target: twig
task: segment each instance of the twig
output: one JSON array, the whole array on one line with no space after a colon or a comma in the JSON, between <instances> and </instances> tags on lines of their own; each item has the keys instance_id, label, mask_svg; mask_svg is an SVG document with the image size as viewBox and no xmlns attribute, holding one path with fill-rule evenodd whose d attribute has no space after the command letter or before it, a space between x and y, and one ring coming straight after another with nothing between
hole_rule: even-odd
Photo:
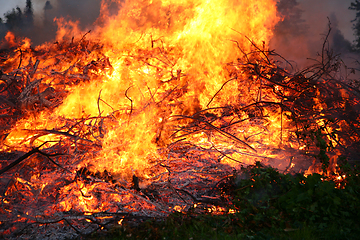
<instances>
[{"instance_id":1,"label":"twig","mask_svg":"<svg viewBox=\"0 0 360 240\"><path fill-rule=\"evenodd\" d=\"M41 133L37 135L32 137L32 142L33 142L38 138L45 135L51 134L64 135L64 136L72 138L76 140L80 140L85 141L91 143L93 143L93 141L83 138L80 137L75 135L70 134L67 130L67 132L65 132L54 130L28 130L26 131L32 132L36 132Z\"/></svg>"},{"instance_id":2,"label":"twig","mask_svg":"<svg viewBox=\"0 0 360 240\"><path fill-rule=\"evenodd\" d=\"M44 156L51 162L58 167L70 173L73 173L70 170L66 169L56 162L49 157L54 156L64 155L62 154L48 154L43 152L39 150L38 149L38 153L39 153Z\"/></svg>"},{"instance_id":3,"label":"twig","mask_svg":"<svg viewBox=\"0 0 360 240\"><path fill-rule=\"evenodd\" d=\"M232 28L229 28L232 30L240 34L241 35L243 35L257 50L263 54L268 64L272 63L271 62L268 57L266 53L264 53L268 51L262 50L247 36L236 30Z\"/></svg>"},{"instance_id":4,"label":"twig","mask_svg":"<svg viewBox=\"0 0 360 240\"><path fill-rule=\"evenodd\" d=\"M42 146L46 144L47 142L44 143L40 145L40 146L33 149L24 155L20 157L16 160L12 162L12 163L5 167L0 170L0 175L9 170L18 164L32 155L40 152L39 150Z\"/></svg>"},{"instance_id":5,"label":"twig","mask_svg":"<svg viewBox=\"0 0 360 240\"><path fill-rule=\"evenodd\" d=\"M184 203L188 204L186 200L178 193L177 189L172 186L170 178L171 172L169 167L165 165L161 164L160 164L161 166L166 168L168 172L168 180L167 178L168 186L171 187L169 188L173 190Z\"/></svg>"},{"instance_id":6,"label":"twig","mask_svg":"<svg viewBox=\"0 0 360 240\"><path fill-rule=\"evenodd\" d=\"M79 42L83 41L87 34L88 34L92 31L90 29L89 31L85 33L82 37Z\"/></svg>"},{"instance_id":7,"label":"twig","mask_svg":"<svg viewBox=\"0 0 360 240\"><path fill-rule=\"evenodd\" d=\"M83 235L82 232L75 227L70 223L68 219L64 218L61 220L63 220L67 223L68 223L69 226L76 231L79 235Z\"/></svg>"},{"instance_id":8,"label":"twig","mask_svg":"<svg viewBox=\"0 0 360 240\"><path fill-rule=\"evenodd\" d=\"M221 87L215 94L211 99L206 106L207 107L208 107L219 92L223 89L226 84L233 80L238 79L236 77L234 78L232 78L226 81Z\"/></svg>"},{"instance_id":9,"label":"twig","mask_svg":"<svg viewBox=\"0 0 360 240\"><path fill-rule=\"evenodd\" d=\"M198 119L194 119L193 117L187 116L178 115L177 117L187 118L199 121L200 122L204 123L212 129L215 130L221 134L239 142L246 146L252 150L256 152L256 150L248 144L240 139L234 135L227 132L213 125L209 122L204 120Z\"/></svg>"},{"instance_id":10,"label":"twig","mask_svg":"<svg viewBox=\"0 0 360 240\"><path fill-rule=\"evenodd\" d=\"M101 113L99 101L100 101L101 94L102 88L99 92L99 95L97 100L97 104L99 113L99 117L101 117L102 111Z\"/></svg>"},{"instance_id":11,"label":"twig","mask_svg":"<svg viewBox=\"0 0 360 240\"><path fill-rule=\"evenodd\" d=\"M40 60L36 60L33 70L30 74L31 79L37 70L38 66L40 62Z\"/></svg>"},{"instance_id":12,"label":"twig","mask_svg":"<svg viewBox=\"0 0 360 240\"><path fill-rule=\"evenodd\" d=\"M125 92L125 94L126 98L130 101L131 105L131 107L129 115L129 119L130 119L133 109L133 101L127 94L129 89L133 87L134 86L130 86Z\"/></svg>"}]
</instances>

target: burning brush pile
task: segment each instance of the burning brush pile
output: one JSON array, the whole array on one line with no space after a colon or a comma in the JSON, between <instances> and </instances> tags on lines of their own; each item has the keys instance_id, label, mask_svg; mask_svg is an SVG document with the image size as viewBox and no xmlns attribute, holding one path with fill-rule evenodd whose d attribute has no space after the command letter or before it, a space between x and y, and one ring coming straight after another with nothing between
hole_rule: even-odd
<instances>
[{"instance_id":1,"label":"burning brush pile","mask_svg":"<svg viewBox=\"0 0 360 240\"><path fill-rule=\"evenodd\" d=\"M110 227L123 221L137 222L152 218L162 219L175 211L185 211L195 206L200 211L222 214L231 200L221 189L221 182L238 173L241 168L259 161L287 173L322 173L334 179L342 180L338 167L342 158L355 165L360 153L360 92L356 82L350 81L341 60L327 49L327 38L315 64L298 72L284 59L268 48L267 43L272 35L271 31L277 22L275 2L271 0L262 0L255 3L224 0L211 3L196 1L168 2L164 1L125 1L116 15L109 15L109 2L103 1L102 13L94 30L84 34L78 30L75 23L58 20L59 29L56 41L33 47L29 39L18 39L9 32L0 54L0 112L1 130L0 193L1 204L0 224L1 234L9 238L72 238Z\"/></svg>"}]
</instances>

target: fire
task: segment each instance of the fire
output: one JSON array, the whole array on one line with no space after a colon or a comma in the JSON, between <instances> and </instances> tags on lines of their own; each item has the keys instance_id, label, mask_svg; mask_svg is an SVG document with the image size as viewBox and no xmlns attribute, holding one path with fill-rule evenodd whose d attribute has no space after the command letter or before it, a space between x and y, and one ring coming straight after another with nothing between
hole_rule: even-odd
<instances>
[{"instance_id":1,"label":"fire","mask_svg":"<svg viewBox=\"0 0 360 240\"><path fill-rule=\"evenodd\" d=\"M19 121L6 141L13 146L19 143L31 143L26 141L27 131L39 129L55 129L63 124L61 118L78 118L104 117L100 120L87 120L84 124L98 123L103 129L100 136L93 136L92 140L100 140L103 149L95 158L91 157L89 161L99 171L109 170L112 172L131 176L134 170L139 175L148 165L148 159L156 157L159 143L155 139L161 134L163 144L169 143L167 129L172 115L194 112L205 107L216 92L227 79L227 75L222 66L238 55L234 49L235 43L245 51L250 51L253 44L268 43L272 35L272 29L278 20L274 1L265 0L254 3L226 0L213 2L209 1L125 1L116 16L108 18L107 1L102 2L102 16L98 19L104 24L85 37L89 39L100 39L105 46L103 50L104 56L94 52L85 40L83 48L90 54L84 53L81 61L93 58L103 58L103 66L87 65L90 80L73 87L66 84L64 90L69 92L61 105L51 112L43 112L36 119L32 117ZM64 74L68 72L76 78L81 70L72 62L53 65L55 59L41 59L37 69L52 66L51 74ZM55 19L60 28L57 39L60 41L69 34L77 36L81 34L75 22L66 22L62 19ZM59 141L59 137L49 134L35 139L37 143ZM178 91L177 99L171 100L172 108L161 104L172 91ZM220 102L213 101L211 106L219 106L225 102L229 104L236 101L230 92ZM37 47L38 51L50 48L49 44ZM43 72L34 73L36 77L41 77ZM170 89L175 86L169 81L176 81L176 89ZM158 115L163 120L159 123L156 119ZM175 105L179 103L187 108ZM246 40L245 36L254 42ZM29 62L32 57L28 56Z\"/></svg>"},{"instance_id":2,"label":"fire","mask_svg":"<svg viewBox=\"0 0 360 240\"><path fill-rule=\"evenodd\" d=\"M0 49L9 48L13 48L18 46L16 37L13 33L9 31L4 38L4 41L0 42ZM30 47L31 43L30 39L24 38L26 39L23 39L22 49L26 49Z\"/></svg>"},{"instance_id":3,"label":"fire","mask_svg":"<svg viewBox=\"0 0 360 240\"><path fill-rule=\"evenodd\" d=\"M15 37L13 33L11 32L7 32L6 36L5 37L6 42L8 43L8 47L12 47L16 46L15 39Z\"/></svg>"},{"instance_id":4,"label":"fire","mask_svg":"<svg viewBox=\"0 0 360 240\"><path fill-rule=\"evenodd\" d=\"M11 200L16 198L18 189L24 191L22 202L42 196L53 202L43 212L50 215L60 212L76 211L87 215L86 222L91 222L92 218L106 219L109 215L118 217L119 208L124 214L143 211L149 215L163 216L172 211L185 211L200 199L215 203L218 198L205 195L200 183L210 177L212 182L219 182L235 168L261 161L274 165L285 171L292 171L301 164L291 162L303 152L310 151L306 143L294 140L295 130L304 126L291 120L301 111L293 103L304 97L304 89L299 90L297 85L310 79L283 74L269 57L268 45L275 25L280 20L276 13L276 0L243 1L237 0L180 0L118 1L119 11L114 15L111 10L112 0L103 0L97 26L89 32L81 32L76 22L54 19L59 27L57 41L30 48L30 39L19 44L10 32L6 37L7 44L21 49L0 64L5 74L0 79L8 86L14 82L16 95L16 111L19 115L1 140L1 151L8 153L37 149L29 158L28 168L22 168L22 172L32 177L13 176L2 200L6 212L12 212ZM327 106L316 86L310 86L305 90L318 97L310 98L316 105L312 110L323 111ZM337 133L337 127L319 119L314 125L321 132ZM341 145L342 139L335 134L329 134L324 141L335 147ZM212 213L228 212L224 207L211 206L203 208ZM31 210L24 218L39 215L35 210ZM116 220L121 226L124 215ZM307 174L320 170L309 168ZM181 202L172 199L175 194ZM295 97L291 101L286 96ZM341 95L348 97L345 91Z\"/></svg>"}]
</instances>

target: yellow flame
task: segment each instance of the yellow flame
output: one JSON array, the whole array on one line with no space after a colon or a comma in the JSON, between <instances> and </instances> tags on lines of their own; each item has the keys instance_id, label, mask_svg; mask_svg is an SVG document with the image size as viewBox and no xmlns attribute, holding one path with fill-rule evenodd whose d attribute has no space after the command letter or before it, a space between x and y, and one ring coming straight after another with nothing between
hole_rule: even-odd
<instances>
[{"instance_id":1,"label":"yellow flame","mask_svg":"<svg viewBox=\"0 0 360 240\"><path fill-rule=\"evenodd\" d=\"M109 58L112 69L108 66L89 70L89 81L85 81L75 86L65 86L65 90L70 92L59 107L52 112L43 111L40 115L19 121L7 139L10 145L35 143L39 144L48 141L59 141L68 135L49 134L33 139L27 138L28 133L22 129L32 130L53 129L62 124L62 118L73 119L85 119L89 117L108 117L98 121L98 127L103 129L101 136L90 136L90 141L101 141L102 151L80 164L94 167L98 171L108 170L130 178L135 173L142 175L143 170L149 166L149 159L156 157L159 146L170 143L168 122L171 115L193 113L203 108L228 79L228 73L224 68L224 64L237 59L241 49L246 52L251 50L254 44L265 47L272 36L272 30L279 19L276 15L276 0L243 1L237 0L167 0L123 1L117 15L109 15L110 1L103 0L101 6L101 14L98 20L99 25L86 37L94 41L100 41L105 48L100 55L95 51L85 51L81 60ZM59 29L56 40L60 41L69 36L81 36L77 23L56 19ZM53 66L58 74L62 74L70 68L76 73L76 64L55 66L55 59L40 61L40 67ZM214 103L214 107L239 101L233 94L235 83L230 83L227 95ZM258 135L259 129L238 129L253 139L262 138ZM282 127L278 116L270 119L274 132ZM208 137L200 133L198 137L199 143L207 141ZM178 90L178 95L169 101L168 94ZM50 44L44 44L36 49L50 49ZM94 120L86 120L83 125L89 124ZM82 191L86 195L86 187ZM171 85L174 80L177 84ZM66 210L66 205L61 203Z\"/></svg>"}]
</instances>

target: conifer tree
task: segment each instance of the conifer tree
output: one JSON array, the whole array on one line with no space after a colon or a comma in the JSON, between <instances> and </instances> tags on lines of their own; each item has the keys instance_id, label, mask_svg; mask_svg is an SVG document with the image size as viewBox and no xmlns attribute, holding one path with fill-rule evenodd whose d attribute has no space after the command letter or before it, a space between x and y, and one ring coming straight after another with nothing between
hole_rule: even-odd
<instances>
[{"instance_id":1,"label":"conifer tree","mask_svg":"<svg viewBox=\"0 0 360 240\"><path fill-rule=\"evenodd\" d=\"M32 27L34 23L34 16L32 4L31 0L26 0L26 6L24 11L25 23L28 27Z\"/></svg>"},{"instance_id":2,"label":"conifer tree","mask_svg":"<svg viewBox=\"0 0 360 240\"><path fill-rule=\"evenodd\" d=\"M359 0L355 0L355 2L352 2L349 8L351 10L355 10L356 12L356 16L354 20L352 20L353 24L354 36L355 36L354 45L355 50L356 50L360 51L360 4Z\"/></svg>"},{"instance_id":3,"label":"conifer tree","mask_svg":"<svg viewBox=\"0 0 360 240\"><path fill-rule=\"evenodd\" d=\"M22 10L18 7L15 8L17 9L12 9L12 11L8 11L5 15L4 13L5 19L6 28L12 31L20 31L23 26L23 15Z\"/></svg>"}]
</instances>

